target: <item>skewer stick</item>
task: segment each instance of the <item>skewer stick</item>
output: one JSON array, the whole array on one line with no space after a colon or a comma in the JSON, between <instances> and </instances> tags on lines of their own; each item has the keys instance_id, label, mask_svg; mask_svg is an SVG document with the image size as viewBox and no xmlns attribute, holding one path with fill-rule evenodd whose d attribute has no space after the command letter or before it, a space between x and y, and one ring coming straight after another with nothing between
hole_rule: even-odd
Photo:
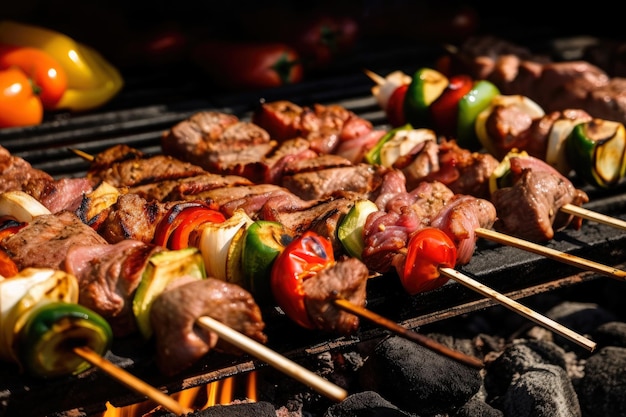
<instances>
[{"instance_id":1,"label":"skewer stick","mask_svg":"<svg viewBox=\"0 0 626 417\"><path fill-rule=\"evenodd\" d=\"M477 236L503 244L515 247L538 254L542 255L554 260L578 267L587 270L599 273L622 281L626 279L626 272L616 268L592 261L559 251L525 240L484 228L477 228L475 231Z\"/></svg>"},{"instance_id":2,"label":"skewer stick","mask_svg":"<svg viewBox=\"0 0 626 417\"><path fill-rule=\"evenodd\" d=\"M74 347L74 353L105 372L116 380L139 393L146 396L169 411L177 415L190 414L193 410L184 407L171 397L167 395L138 378L115 365L98 354L88 347L84 346Z\"/></svg>"},{"instance_id":3,"label":"skewer stick","mask_svg":"<svg viewBox=\"0 0 626 417\"><path fill-rule=\"evenodd\" d=\"M370 70L366 69L364 69L365 74L373 81L378 85L383 85L386 81L384 77Z\"/></svg>"},{"instance_id":4,"label":"skewer stick","mask_svg":"<svg viewBox=\"0 0 626 417\"><path fill-rule=\"evenodd\" d=\"M582 207L571 204L566 204L560 208L561 211L570 214L589 220L593 221L614 227L622 230L626 230L626 221L613 217L589 210Z\"/></svg>"},{"instance_id":5,"label":"skewer stick","mask_svg":"<svg viewBox=\"0 0 626 417\"><path fill-rule=\"evenodd\" d=\"M69 148L69 150L78 156L85 160L90 162L94 160L94 156L88 153L78 149L73 148Z\"/></svg>"},{"instance_id":6,"label":"skewer stick","mask_svg":"<svg viewBox=\"0 0 626 417\"><path fill-rule=\"evenodd\" d=\"M483 362L476 357L470 356L441 344L426 336L401 326L395 322L379 315L369 310L356 305L345 299L337 297L334 301L335 305L344 310L372 321L399 335L428 348L438 353L451 358L472 367L479 369L484 367Z\"/></svg>"},{"instance_id":7,"label":"skewer stick","mask_svg":"<svg viewBox=\"0 0 626 417\"><path fill-rule=\"evenodd\" d=\"M208 316L203 316L197 319L197 323L208 330L216 333L219 337L246 352L260 359L288 375L310 387L322 394L338 402L344 400L348 395L347 391L279 354L268 348L264 345L252 339L222 323Z\"/></svg>"},{"instance_id":8,"label":"skewer stick","mask_svg":"<svg viewBox=\"0 0 626 417\"><path fill-rule=\"evenodd\" d=\"M479 293L495 300L515 312L537 323L562 336L593 352L596 346L596 343L547 317L542 315L527 307L457 271L451 268L439 268L440 273Z\"/></svg>"}]
</instances>

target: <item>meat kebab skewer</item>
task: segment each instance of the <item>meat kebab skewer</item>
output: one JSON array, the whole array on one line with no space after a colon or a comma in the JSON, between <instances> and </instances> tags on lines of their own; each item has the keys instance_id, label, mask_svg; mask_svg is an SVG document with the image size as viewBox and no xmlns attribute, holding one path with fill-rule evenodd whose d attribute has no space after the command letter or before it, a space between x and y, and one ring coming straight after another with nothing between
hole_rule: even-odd
<instances>
[{"instance_id":1,"label":"meat kebab skewer","mask_svg":"<svg viewBox=\"0 0 626 417\"><path fill-rule=\"evenodd\" d=\"M473 357L465 355L444 346L425 336L401 326L344 298L333 297L329 297L331 303L333 303L339 308L347 312L367 319L399 335L421 344L439 353L457 360L470 366L479 368L483 366L481 361ZM93 156L79 151L74 152L89 160L93 160ZM166 245L166 242L158 242L161 244Z\"/></svg>"},{"instance_id":2,"label":"meat kebab skewer","mask_svg":"<svg viewBox=\"0 0 626 417\"><path fill-rule=\"evenodd\" d=\"M576 111L556 112L546 115L538 105L526 97L517 95L513 96L495 96L484 110L476 115L476 120L469 122L472 128L480 123L481 129L477 135L481 142L493 155L501 158L505 156L502 149L495 149L494 139L489 140L485 137L498 131L497 139L499 146L508 148L517 147L522 151L528 146L531 152L549 159L554 165L559 167L561 171L566 171L569 167L565 161L564 144L566 137L572 130L575 125L589 122L594 119L583 111ZM386 78L366 69L366 75L376 83L374 92L387 97L378 101L387 113L391 112L406 111L406 92L411 82L411 77L398 73L392 73ZM621 229L626 231L626 221L602 214L568 202L559 209L565 213ZM497 125L493 122L493 127L486 128L485 125L490 123L488 119L491 113L497 114L495 110L505 106L521 114L525 114L524 123L535 122L535 128L515 120ZM427 106L441 95L444 87L443 81L438 82L440 87L428 87L428 83L436 84L435 82L425 81L422 84L423 91L417 92L413 91L408 94L424 94L422 106ZM405 102L404 106L400 104L388 103L393 94L392 90L398 89L402 86L406 87L396 94L403 96L397 100ZM545 134L548 138L536 143L525 143L534 135L538 137ZM426 79L427 69L417 70L415 77L421 72ZM386 108L390 105L399 106L398 110ZM436 92L429 93L427 88L433 88ZM524 127L528 128L529 133L523 132ZM552 127L551 131L546 130L546 126ZM546 156L546 147L548 147L548 155ZM542 117L546 122L541 122ZM435 73L439 72L430 70Z\"/></svg>"},{"instance_id":3,"label":"meat kebab skewer","mask_svg":"<svg viewBox=\"0 0 626 417\"><path fill-rule=\"evenodd\" d=\"M312 372L305 369L285 358L277 359L279 355L275 353L271 354L268 349L259 348L259 345L254 343L240 343L235 346L246 352L263 359L268 360L271 365L315 389L321 393L334 400L339 401L346 397L347 393L341 388L321 378ZM45 228L47 224L53 220L54 215L50 213L45 213L43 206L31 197L24 193L24 197L28 196L30 199L24 198L18 208L17 204L11 214L19 214L18 211L26 215L31 215L28 217L20 217L24 220L28 220L34 222L41 220L40 228ZM89 351L83 350L79 350L75 353L86 358L91 362L106 366L105 371L113 376L122 378L122 382L129 385L135 389L140 388L143 394L146 389L137 385L137 380L133 381L129 376L119 372L115 373L111 373L111 366L102 361L96 359ZM76 260L85 258L85 254L79 253L86 251L79 245L69 243L69 247L65 246L67 253L66 257ZM64 263L63 250L61 250L45 261L54 265ZM171 298L174 293L180 289L184 289L186 285L192 285L182 282L176 285L179 287L168 291L167 296ZM171 320L173 314L166 312L167 313L154 321L158 322ZM119 326L125 321L122 313L119 317L113 317ZM238 340L254 340L245 335L241 334ZM99 257L99 263L108 264L106 257ZM75 267L76 272L80 272L86 265L79 265ZM209 288L201 288L199 287L191 291L197 293L198 291L209 290ZM237 331L231 328L228 338L232 338ZM76 226L81 224L77 217L72 223ZM132 267L126 264L122 269L127 272ZM65 212L64 216L67 221L68 217L72 217L69 212ZM124 253L114 253L113 257L124 256ZM83 288L82 291L90 292L96 289ZM225 297L220 295L218 298L222 304ZM169 304L166 308L162 308L161 311L166 310L171 311ZM85 224L83 230L92 230ZM67 236L59 239L64 241L69 240ZM196 346L200 353L204 351L198 346ZM233 305L236 300L232 300L228 302ZM139 259L134 259L130 263L137 262ZM161 341L163 337L157 338L157 342ZM71 225L66 225L68 229L72 229ZM233 319L240 316L233 314ZM204 321L208 323L212 323L209 319ZM88 253L91 249L85 247ZM193 280L201 283L203 280ZM187 278L180 278L181 282ZM235 285L223 283L233 287ZM114 325L113 329L120 329ZM182 324L179 319L176 323ZM13 246L9 241L8 246ZM33 232L39 234L39 230ZM21 256L22 261L24 261L22 253ZM243 292L243 290L237 290L237 292ZM158 297L156 301L162 301ZM49 231L48 234L53 233L53 231ZM87 259L82 262L89 262ZM125 334L122 330L120 334ZM29 227L25 226L24 230ZM31 207L35 209L30 210Z\"/></svg>"}]
</instances>

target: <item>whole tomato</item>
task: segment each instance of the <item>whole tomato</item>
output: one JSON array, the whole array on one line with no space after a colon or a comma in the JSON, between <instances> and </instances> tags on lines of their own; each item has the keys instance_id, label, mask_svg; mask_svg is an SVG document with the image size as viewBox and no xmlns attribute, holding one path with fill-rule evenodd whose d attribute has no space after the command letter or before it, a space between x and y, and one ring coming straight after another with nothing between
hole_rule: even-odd
<instances>
[{"instance_id":1,"label":"whole tomato","mask_svg":"<svg viewBox=\"0 0 626 417\"><path fill-rule=\"evenodd\" d=\"M44 110L40 99L33 90L30 79L22 70L16 67L12 67L4 70L0 70L0 128L30 126L42 123Z\"/></svg>"},{"instance_id":2,"label":"whole tomato","mask_svg":"<svg viewBox=\"0 0 626 417\"><path fill-rule=\"evenodd\" d=\"M43 105L44 109L52 109L57 102L61 99L67 88L67 79L65 71L61 65L50 55L42 50L36 48L5 45L0 45L0 70L16 67L22 70L31 81L36 94L38 95Z\"/></svg>"},{"instance_id":3,"label":"whole tomato","mask_svg":"<svg viewBox=\"0 0 626 417\"><path fill-rule=\"evenodd\" d=\"M303 327L310 329L316 328L309 317L305 302L305 294L303 288L303 281L315 276L318 272L334 264L335 260L332 245L330 241L314 232L309 230L290 242L276 258L272 267L271 278L271 287L275 300L289 318Z\"/></svg>"}]
</instances>

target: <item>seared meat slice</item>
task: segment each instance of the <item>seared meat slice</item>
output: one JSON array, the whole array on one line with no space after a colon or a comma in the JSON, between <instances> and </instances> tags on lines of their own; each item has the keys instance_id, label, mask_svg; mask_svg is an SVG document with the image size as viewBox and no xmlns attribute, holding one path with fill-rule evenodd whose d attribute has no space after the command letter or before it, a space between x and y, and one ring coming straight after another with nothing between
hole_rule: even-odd
<instances>
[{"instance_id":1,"label":"seared meat slice","mask_svg":"<svg viewBox=\"0 0 626 417\"><path fill-rule=\"evenodd\" d=\"M431 141L426 142L420 154L424 154L424 159L420 160L418 156L408 169L404 167L403 171L407 177L407 189L411 190L424 181L438 181L446 185L456 194L467 194L482 198L489 198L489 178L498 165L498 160L490 154L470 151L459 147L455 140L444 140L437 146ZM417 169L418 164L421 164L421 170Z\"/></svg>"},{"instance_id":2,"label":"seared meat slice","mask_svg":"<svg viewBox=\"0 0 626 417\"><path fill-rule=\"evenodd\" d=\"M362 163L354 165L349 164L337 167L330 167L308 171L306 170L291 174L284 172L282 180L282 185L295 194L303 199L308 200L322 199L331 196L340 192L351 192L360 193L366 197L380 186L383 180L383 176L387 169L381 166L374 166L369 164ZM314 162L318 159L322 159L328 156L322 156L308 160L308 162Z\"/></svg>"},{"instance_id":3,"label":"seared meat slice","mask_svg":"<svg viewBox=\"0 0 626 417\"><path fill-rule=\"evenodd\" d=\"M115 244L104 244L84 246L74 246L68 250L64 265L64 269L78 278L80 291L79 296L79 303L95 311L101 315L109 322L116 337L122 337L134 333L137 329L136 322L132 309L132 299L136 289L140 282L149 258L154 254L165 249L134 240L123 240Z\"/></svg>"},{"instance_id":4,"label":"seared meat slice","mask_svg":"<svg viewBox=\"0 0 626 417\"><path fill-rule=\"evenodd\" d=\"M477 238L475 231L478 228L483 228L490 229L496 220L496 209L490 201L483 199L467 195L455 194L454 196L431 222L430 225L444 231L453 241L457 249L457 265L463 265L469 263L474 252Z\"/></svg>"},{"instance_id":5,"label":"seared meat slice","mask_svg":"<svg viewBox=\"0 0 626 417\"><path fill-rule=\"evenodd\" d=\"M45 267L57 269L61 269L67 254L71 247L76 246L106 244L106 240L93 229L81 221L79 217L72 212L64 211L57 214L53 214L36 216L33 220L15 234L6 238L0 243L17 265L20 270L29 267Z\"/></svg>"},{"instance_id":6,"label":"seared meat slice","mask_svg":"<svg viewBox=\"0 0 626 417\"><path fill-rule=\"evenodd\" d=\"M67 178L56 180L46 172L32 167L27 161L22 158L11 155L9 151L0 145L0 182L0 193L8 191L24 191L39 201L54 214L63 210L74 211L80 203L83 194L92 190L91 182L84 178Z\"/></svg>"},{"instance_id":7,"label":"seared meat slice","mask_svg":"<svg viewBox=\"0 0 626 417\"><path fill-rule=\"evenodd\" d=\"M263 331L265 326L260 309L249 292L234 284L211 278L186 282L184 278L180 278L169 288L156 298L153 304L150 317L152 327L156 337L157 364L161 372L167 376L176 374L190 367L212 349L233 354L241 354L239 349L220 340L217 335L196 324L198 317L208 316L261 343L265 343L267 338Z\"/></svg>"},{"instance_id":8,"label":"seared meat slice","mask_svg":"<svg viewBox=\"0 0 626 417\"><path fill-rule=\"evenodd\" d=\"M224 174L242 175L250 179L262 177L266 168L262 162L263 158L272 151L277 144L263 128L253 123L242 121L235 116L219 112L205 111L194 114L189 118L179 123L163 134L161 142L163 153L197 165L210 172Z\"/></svg>"},{"instance_id":9,"label":"seared meat slice","mask_svg":"<svg viewBox=\"0 0 626 417\"><path fill-rule=\"evenodd\" d=\"M94 186L104 181L115 187L131 187L154 183L159 181L170 180L174 180L202 174L205 172L201 167L166 155L155 155L149 157L119 161L109 165L98 171L93 170L89 172L87 176L91 181Z\"/></svg>"},{"instance_id":10,"label":"seared meat slice","mask_svg":"<svg viewBox=\"0 0 626 417\"><path fill-rule=\"evenodd\" d=\"M587 202L566 178L549 172L530 169L524 169L520 177L512 186L496 190L492 195L491 199L497 210L498 218L494 225L496 230L535 242L544 242L552 239L556 231L563 229L567 226L571 216L567 216L567 221L555 222L560 209L563 205L582 200Z\"/></svg>"},{"instance_id":11,"label":"seared meat slice","mask_svg":"<svg viewBox=\"0 0 626 417\"><path fill-rule=\"evenodd\" d=\"M264 183L280 184L282 180L282 176L286 166L295 163L300 160L304 160L317 157L318 153L314 151L310 148L310 140L299 137L281 142L274 150L263 159L265 167L265 172L262 178Z\"/></svg>"},{"instance_id":12,"label":"seared meat slice","mask_svg":"<svg viewBox=\"0 0 626 417\"><path fill-rule=\"evenodd\" d=\"M364 306L366 299L366 286L369 274L367 267L362 262L355 258L349 258L337 262L331 266L320 271L310 278L304 280L302 284L305 295L305 303L309 318L319 330L348 335L355 332L359 325L359 318L335 306L332 300L337 297L343 298L358 306Z\"/></svg>"},{"instance_id":13,"label":"seared meat slice","mask_svg":"<svg viewBox=\"0 0 626 417\"><path fill-rule=\"evenodd\" d=\"M321 200L310 200L313 204L306 207L293 210L289 210L283 204L279 207L271 207L268 201L268 206L263 208L262 215L262 219L267 220L276 221L283 224L289 233L295 237L310 229L331 240L334 251L337 253L341 252L341 244L338 240L337 235L337 226L343 215L347 214L354 204L355 198L345 197L332 198Z\"/></svg>"},{"instance_id":14,"label":"seared meat slice","mask_svg":"<svg viewBox=\"0 0 626 417\"><path fill-rule=\"evenodd\" d=\"M128 160L141 159L146 157L145 153L138 149L131 147L126 144L117 144L108 147L104 150L94 155L93 159L90 164L88 172L92 172L96 173L102 171L113 164Z\"/></svg>"},{"instance_id":15,"label":"seared meat slice","mask_svg":"<svg viewBox=\"0 0 626 417\"><path fill-rule=\"evenodd\" d=\"M201 174L175 180L162 181L152 184L129 188L128 192L137 194L148 200L171 201L197 199L196 194L204 191L223 187L253 184L250 180L242 176L228 175L223 175L205 172Z\"/></svg>"},{"instance_id":16,"label":"seared meat slice","mask_svg":"<svg viewBox=\"0 0 626 417\"><path fill-rule=\"evenodd\" d=\"M171 202L161 203L157 201L149 201L135 194L121 194L115 204L114 204L107 209L106 217L98 224L97 229L98 233L109 243L116 243L122 240L129 239L137 240L147 243L152 242L157 223L165 216L167 212L175 202Z\"/></svg>"}]
</instances>

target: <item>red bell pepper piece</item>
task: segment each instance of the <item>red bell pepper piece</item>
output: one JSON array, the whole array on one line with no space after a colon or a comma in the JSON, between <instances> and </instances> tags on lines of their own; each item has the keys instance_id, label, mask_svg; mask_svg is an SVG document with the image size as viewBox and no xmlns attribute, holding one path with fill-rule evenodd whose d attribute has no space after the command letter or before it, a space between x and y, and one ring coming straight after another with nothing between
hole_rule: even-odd
<instances>
[{"instance_id":1,"label":"red bell pepper piece","mask_svg":"<svg viewBox=\"0 0 626 417\"><path fill-rule=\"evenodd\" d=\"M176 250L189 247L191 234L199 229L201 225L208 222L217 223L223 223L226 219L224 214L216 210L206 207L190 207L179 214L178 224L168 240L167 246L169 249Z\"/></svg>"},{"instance_id":2,"label":"red bell pepper piece","mask_svg":"<svg viewBox=\"0 0 626 417\"><path fill-rule=\"evenodd\" d=\"M310 329L316 328L309 318L305 302L305 294L303 288L303 281L315 276L318 272L333 265L335 261L332 245L329 240L312 231L308 230L300 236L291 241L277 257L274 261L271 273L271 287L275 300L288 317L301 326Z\"/></svg>"},{"instance_id":3,"label":"red bell pepper piece","mask_svg":"<svg viewBox=\"0 0 626 417\"><path fill-rule=\"evenodd\" d=\"M187 216L193 213L197 213L196 209L203 211L207 211L218 221L224 221L223 214L209 207L205 203L198 201L188 201L179 203L174 205L156 227L153 243L171 249L170 244L170 238ZM181 243L183 233L180 231L177 236L177 245ZM196 225L194 221L190 221L191 226ZM190 233L189 225L184 229L189 229ZM187 238L189 237L187 233Z\"/></svg>"}]
</instances>

